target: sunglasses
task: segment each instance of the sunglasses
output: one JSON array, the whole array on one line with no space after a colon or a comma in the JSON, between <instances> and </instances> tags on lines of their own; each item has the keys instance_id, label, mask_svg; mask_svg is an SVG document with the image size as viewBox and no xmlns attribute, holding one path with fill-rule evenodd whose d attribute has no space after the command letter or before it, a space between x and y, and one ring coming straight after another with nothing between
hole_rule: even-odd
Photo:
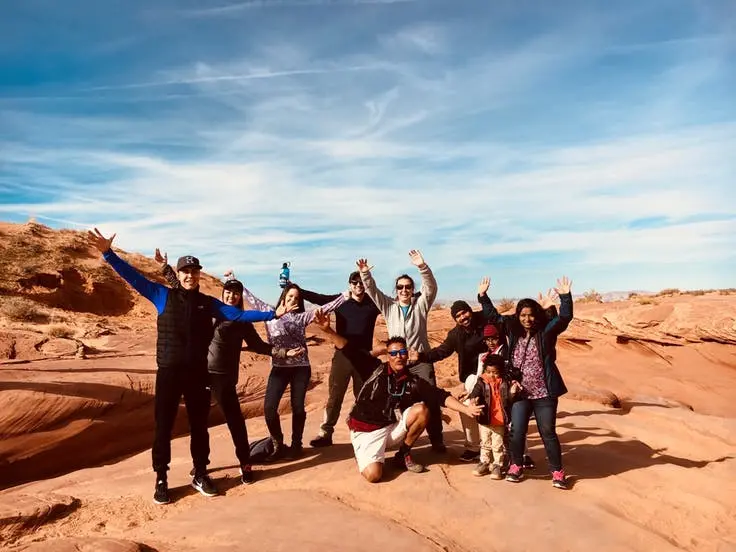
<instances>
[{"instance_id":1,"label":"sunglasses","mask_svg":"<svg viewBox=\"0 0 736 552\"><path fill-rule=\"evenodd\" d=\"M398 284L396 287L397 290L409 290L413 289L413 285L409 284Z\"/></svg>"},{"instance_id":2,"label":"sunglasses","mask_svg":"<svg viewBox=\"0 0 736 552\"><path fill-rule=\"evenodd\" d=\"M403 348L401 349L392 351L388 351L388 354L393 357L401 355L402 356L404 356L408 354L408 353L407 349Z\"/></svg>"},{"instance_id":3,"label":"sunglasses","mask_svg":"<svg viewBox=\"0 0 736 552\"><path fill-rule=\"evenodd\" d=\"M358 285L362 286L363 284L364 283L360 280L356 281L351 281L350 284L353 285L357 286Z\"/></svg>"}]
</instances>

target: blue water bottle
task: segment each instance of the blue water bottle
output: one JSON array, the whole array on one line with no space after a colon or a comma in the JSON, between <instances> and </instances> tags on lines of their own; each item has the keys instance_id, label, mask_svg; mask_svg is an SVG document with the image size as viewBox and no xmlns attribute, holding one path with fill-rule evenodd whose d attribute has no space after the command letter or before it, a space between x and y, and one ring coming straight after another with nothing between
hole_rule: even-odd
<instances>
[{"instance_id":1,"label":"blue water bottle","mask_svg":"<svg viewBox=\"0 0 736 552\"><path fill-rule=\"evenodd\" d=\"M279 284L282 289L286 287L289 282L290 274L290 262L283 262L281 270L279 276Z\"/></svg>"}]
</instances>

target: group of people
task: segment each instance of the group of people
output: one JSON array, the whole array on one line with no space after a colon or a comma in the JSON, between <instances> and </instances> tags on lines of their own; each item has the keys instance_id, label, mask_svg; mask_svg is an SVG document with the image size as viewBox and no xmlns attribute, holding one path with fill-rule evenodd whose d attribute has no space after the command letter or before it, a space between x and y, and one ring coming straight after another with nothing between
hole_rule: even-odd
<instances>
[{"instance_id":1,"label":"group of people","mask_svg":"<svg viewBox=\"0 0 736 552\"><path fill-rule=\"evenodd\" d=\"M419 250L409 251L410 260L420 273L421 287L417 291L414 279L405 273L395 279L395 295L386 295L377 288L367 259L359 259L348 279L348 291L327 296L285 281L276 306L260 300L230 273L224 283L220 301L199 291L201 265L195 256L180 257L174 270L157 249L155 256L170 287L148 280L111 250L114 235L107 239L97 229L89 233L90 241L120 276L157 307L157 371L155 391L155 436L151 454L156 478L154 501L160 505L170 502L167 479L171 453L171 433L182 395L190 423L193 487L207 497L219 493L207 472L210 445L207 424L211 393L223 412L234 443L244 485L254 481L247 431L236 391L242 342L248 350L272 357L263 410L270 436L268 461L300 458L303 454L303 434L306 420L305 399L311 373L305 329L315 322L335 345L328 383L328 397L320 432L309 444L315 448L331 446L345 395L352 380L355 401L347 420L358 469L367 482L381 481L387 448L399 447L392 461L399 468L420 474L426 468L412 458L411 448L426 429L434 453L445 453L441 407L460 412L466 441L461 460L479 463L472 473L513 482L522 481L524 470L535 468L525 449L529 421L533 414L544 445L554 487L567 488L556 430L557 400L567 391L556 364L556 339L572 319L571 282L564 276L554 288L561 301L558 314L552 292L519 302L512 316L500 315L487 295L491 281L482 279L477 294L483 310L475 312L465 301L455 301L450 312L456 324L441 345L431 349L427 331L427 317L437 295L437 282ZM435 384L434 362L458 354L458 376L467 391L457 398ZM292 415L291 442L286 446L277 406L289 386ZM385 318L389 340L374 348L374 326L379 313ZM267 341L261 340L252 323L265 322ZM243 311L244 299L256 309ZM307 311L305 301L316 305ZM335 327L330 322L334 311Z\"/></svg>"}]
</instances>

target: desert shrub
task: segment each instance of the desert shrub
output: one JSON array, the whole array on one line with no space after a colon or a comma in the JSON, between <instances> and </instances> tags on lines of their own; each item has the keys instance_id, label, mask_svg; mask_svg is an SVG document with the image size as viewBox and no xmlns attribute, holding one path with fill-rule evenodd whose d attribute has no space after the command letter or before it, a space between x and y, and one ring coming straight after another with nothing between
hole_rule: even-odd
<instances>
[{"instance_id":1,"label":"desert shrub","mask_svg":"<svg viewBox=\"0 0 736 552\"><path fill-rule=\"evenodd\" d=\"M638 298L638 303L641 305L648 305L652 304L655 305L659 303L652 297L650 296L642 296Z\"/></svg>"},{"instance_id":2,"label":"desert shrub","mask_svg":"<svg viewBox=\"0 0 736 552\"><path fill-rule=\"evenodd\" d=\"M686 295L697 296L701 296L706 294L708 292L705 290L699 289L701 290L694 290L686 292L688 294Z\"/></svg>"},{"instance_id":3,"label":"desert shrub","mask_svg":"<svg viewBox=\"0 0 736 552\"><path fill-rule=\"evenodd\" d=\"M69 338L73 337L74 333L74 329L69 326L62 324L58 324L49 327L46 332L50 337L61 338Z\"/></svg>"},{"instance_id":4,"label":"desert shrub","mask_svg":"<svg viewBox=\"0 0 736 552\"><path fill-rule=\"evenodd\" d=\"M680 290L676 288L667 288L662 290L656 295L661 296L669 296L682 294Z\"/></svg>"},{"instance_id":5,"label":"desert shrub","mask_svg":"<svg viewBox=\"0 0 736 552\"><path fill-rule=\"evenodd\" d=\"M719 295L728 295L735 294L736 292L736 288L728 288L724 289L719 289L718 291Z\"/></svg>"},{"instance_id":6,"label":"desert shrub","mask_svg":"<svg viewBox=\"0 0 736 552\"><path fill-rule=\"evenodd\" d=\"M9 298L4 298L0 304L0 311L4 316L13 321L37 323L44 323L48 321L48 314L31 301L21 297L11 297Z\"/></svg>"},{"instance_id":7,"label":"desert shrub","mask_svg":"<svg viewBox=\"0 0 736 552\"><path fill-rule=\"evenodd\" d=\"M634 292L632 292L628 294L628 299L635 299L639 297L639 293Z\"/></svg>"},{"instance_id":8,"label":"desert shrub","mask_svg":"<svg viewBox=\"0 0 736 552\"><path fill-rule=\"evenodd\" d=\"M508 298L502 298L496 306L498 312L502 313L513 310L516 305L516 301L512 299Z\"/></svg>"},{"instance_id":9,"label":"desert shrub","mask_svg":"<svg viewBox=\"0 0 736 552\"><path fill-rule=\"evenodd\" d=\"M583 303L602 303L603 301L602 295L594 289L592 289L583 293L582 297L578 299L578 302Z\"/></svg>"}]
</instances>

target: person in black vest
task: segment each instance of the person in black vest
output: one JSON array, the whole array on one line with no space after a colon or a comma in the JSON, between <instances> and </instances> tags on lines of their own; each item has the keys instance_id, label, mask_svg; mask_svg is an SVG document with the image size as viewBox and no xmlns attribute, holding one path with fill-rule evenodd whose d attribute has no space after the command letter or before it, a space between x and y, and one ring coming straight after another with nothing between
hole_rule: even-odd
<instances>
[{"instance_id":1,"label":"person in black vest","mask_svg":"<svg viewBox=\"0 0 736 552\"><path fill-rule=\"evenodd\" d=\"M350 288L350 298L335 310L336 318L336 333L347 340L348 348L336 347L332 360L328 383L328 398L319 435L309 442L311 447L323 447L332 445L332 435L339 417L344 397L351 379L353 384L353 395L357 396L364 382L375 369L370 353L373 347L373 338L375 322L380 312L373 302L366 294L359 272L351 272L348 280ZM324 305L335 299L338 295L323 295L302 288L302 298L316 305ZM348 350L362 351L362 354L347 355Z\"/></svg>"},{"instance_id":2,"label":"person in black vest","mask_svg":"<svg viewBox=\"0 0 736 552\"><path fill-rule=\"evenodd\" d=\"M254 480L247 430L237 392L237 385L239 377L239 365L241 350L246 350L262 355L282 357L295 357L303 351L299 348L287 350L274 347L260 337L252 323L223 320L215 320L213 337L208 349L208 368L210 389L226 420L240 465L241 482L245 484L252 484ZM221 299L227 305L243 308L243 285L230 270L224 283ZM177 274L168 263L166 254L161 255L160 250L156 249L154 259L162 265L162 273L172 288L181 287ZM246 349L241 348L244 341L247 345Z\"/></svg>"},{"instance_id":3,"label":"person in black vest","mask_svg":"<svg viewBox=\"0 0 736 552\"><path fill-rule=\"evenodd\" d=\"M189 420L191 439L190 447L194 468L193 487L205 496L217 495L217 489L206 471L209 460L209 438L207 424L210 400L208 388L207 361L208 349L213 336L212 318L245 322L267 321L286 313L287 309L283 304L275 311L245 311L237 307L228 305L199 291L201 265L195 256L179 257L177 264L177 277L182 287L173 289L147 279L114 253L111 248L115 234L107 239L95 228L89 235L90 243L99 250L110 266L136 290L154 304L158 313L156 359L158 369L156 378L154 403L155 435L152 451L152 464L157 476L153 501L160 505L170 502L167 477L171 455L171 436L181 397L183 394Z\"/></svg>"}]
</instances>

